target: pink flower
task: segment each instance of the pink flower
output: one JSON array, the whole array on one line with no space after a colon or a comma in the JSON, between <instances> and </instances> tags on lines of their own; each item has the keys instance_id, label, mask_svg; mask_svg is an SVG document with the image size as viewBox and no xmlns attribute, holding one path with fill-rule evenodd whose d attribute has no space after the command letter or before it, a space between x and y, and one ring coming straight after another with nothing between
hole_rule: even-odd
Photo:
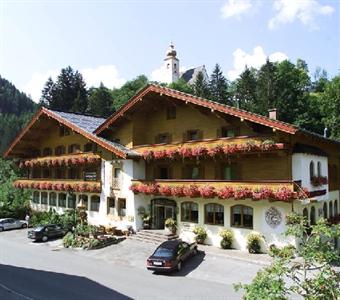
<instances>
[{"instance_id":1,"label":"pink flower","mask_svg":"<svg viewBox=\"0 0 340 300\"><path fill-rule=\"evenodd\" d=\"M189 148L183 147L178 150L178 151L180 155L184 158L190 158L194 155L192 155L192 151L191 148Z\"/></svg>"},{"instance_id":2,"label":"pink flower","mask_svg":"<svg viewBox=\"0 0 340 300\"><path fill-rule=\"evenodd\" d=\"M216 195L215 188L211 186L203 186L199 188L200 195L204 198L214 198Z\"/></svg>"},{"instance_id":3,"label":"pink flower","mask_svg":"<svg viewBox=\"0 0 340 300\"><path fill-rule=\"evenodd\" d=\"M183 188L183 191L184 195L192 198L200 197L200 192L197 186L195 185L191 185L189 186L187 188L187 186Z\"/></svg>"},{"instance_id":4,"label":"pink flower","mask_svg":"<svg viewBox=\"0 0 340 300\"><path fill-rule=\"evenodd\" d=\"M217 193L218 197L222 199L229 199L234 197L234 188L232 187L227 187L229 186L225 187L224 187L220 189Z\"/></svg>"},{"instance_id":5,"label":"pink flower","mask_svg":"<svg viewBox=\"0 0 340 300\"><path fill-rule=\"evenodd\" d=\"M185 188L182 186L176 186L172 188L172 195L178 197L184 197L185 195L183 189Z\"/></svg>"},{"instance_id":6,"label":"pink flower","mask_svg":"<svg viewBox=\"0 0 340 300\"><path fill-rule=\"evenodd\" d=\"M162 195L167 196L171 196L172 194L172 188L170 186L166 186L166 185L164 186L160 186L159 189L159 193Z\"/></svg>"}]
</instances>

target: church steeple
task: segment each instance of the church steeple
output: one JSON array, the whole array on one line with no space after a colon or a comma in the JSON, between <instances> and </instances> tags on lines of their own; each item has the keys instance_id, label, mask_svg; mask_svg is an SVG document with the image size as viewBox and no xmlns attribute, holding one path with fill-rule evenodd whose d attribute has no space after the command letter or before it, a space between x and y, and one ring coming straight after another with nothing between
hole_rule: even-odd
<instances>
[{"instance_id":1,"label":"church steeple","mask_svg":"<svg viewBox=\"0 0 340 300\"><path fill-rule=\"evenodd\" d=\"M166 52L166 57L164 60L166 72L166 81L169 83L176 82L179 78L179 59L176 57L177 53L172 42L170 42L170 44Z\"/></svg>"}]
</instances>

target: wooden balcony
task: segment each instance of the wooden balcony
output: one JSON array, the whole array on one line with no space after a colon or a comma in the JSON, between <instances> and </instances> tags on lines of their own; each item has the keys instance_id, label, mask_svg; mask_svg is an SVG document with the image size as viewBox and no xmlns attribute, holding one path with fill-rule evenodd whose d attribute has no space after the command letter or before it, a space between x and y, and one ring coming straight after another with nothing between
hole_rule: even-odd
<instances>
[{"instance_id":1,"label":"wooden balcony","mask_svg":"<svg viewBox=\"0 0 340 300\"><path fill-rule=\"evenodd\" d=\"M271 201L283 201L288 202L297 199L303 199L308 197L307 192L303 190L296 184L292 181L237 181L215 180L184 180L158 179L153 181L139 180L133 180L130 189L136 194L156 195L180 197L201 198L239 199L243 199L262 200L267 199Z\"/></svg>"},{"instance_id":2,"label":"wooden balcony","mask_svg":"<svg viewBox=\"0 0 340 300\"><path fill-rule=\"evenodd\" d=\"M228 138L211 139L207 140L191 141L180 143L154 144L150 145L143 145L132 148L146 159L164 159L169 158L169 159L197 157L211 157L224 155L241 154L248 154L266 152L264 153L275 152L278 150L285 150L289 149L289 145L281 143L277 143L274 141L265 137L253 136L255 137L242 136L238 137Z\"/></svg>"},{"instance_id":3,"label":"wooden balcony","mask_svg":"<svg viewBox=\"0 0 340 300\"><path fill-rule=\"evenodd\" d=\"M97 154L93 153L75 153L71 154L67 154L58 156L50 156L42 157L31 159L21 161L19 165L20 168L27 168L43 166L44 167L52 167L67 166L88 165L97 164L101 161L101 157Z\"/></svg>"},{"instance_id":4,"label":"wooden balcony","mask_svg":"<svg viewBox=\"0 0 340 300\"><path fill-rule=\"evenodd\" d=\"M26 189L45 190L49 190L71 192L84 192L101 193L101 181L87 181L79 180L57 179L20 179L13 183L14 187L19 188Z\"/></svg>"}]
</instances>

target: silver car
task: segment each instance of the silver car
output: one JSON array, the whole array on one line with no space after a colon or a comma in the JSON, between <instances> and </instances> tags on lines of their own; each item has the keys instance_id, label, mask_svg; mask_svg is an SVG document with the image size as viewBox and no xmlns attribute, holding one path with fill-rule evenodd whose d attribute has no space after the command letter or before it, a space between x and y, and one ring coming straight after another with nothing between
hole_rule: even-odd
<instances>
[{"instance_id":1,"label":"silver car","mask_svg":"<svg viewBox=\"0 0 340 300\"><path fill-rule=\"evenodd\" d=\"M5 219L0 219L0 232L5 230L23 228L27 228L27 222L25 221L17 220L13 218L3 218Z\"/></svg>"}]
</instances>

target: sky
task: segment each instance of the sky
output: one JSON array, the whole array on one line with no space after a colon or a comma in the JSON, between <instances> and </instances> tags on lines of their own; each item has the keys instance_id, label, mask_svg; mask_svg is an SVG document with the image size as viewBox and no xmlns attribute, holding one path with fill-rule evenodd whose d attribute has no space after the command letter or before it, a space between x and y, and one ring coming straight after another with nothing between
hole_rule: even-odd
<instances>
[{"instance_id":1,"label":"sky","mask_svg":"<svg viewBox=\"0 0 340 300\"><path fill-rule=\"evenodd\" d=\"M97 86L102 82L109 88L117 87L143 73L151 80L162 80L162 66L168 44L172 41L175 46L180 63L181 71L194 66L205 65L209 74L216 63L220 64L225 75L230 80L235 80L246 66L258 68L264 63L267 57L272 61L280 61L287 59L295 63L298 58L306 60L312 75L318 66L325 69L331 78L340 73L340 0L226 0L222 1L176 0L69 0L0 0L0 75L15 84L18 88L31 96L34 101L39 101L43 86L49 76L56 78L62 68L69 65L82 73L88 87Z\"/></svg>"}]
</instances>

